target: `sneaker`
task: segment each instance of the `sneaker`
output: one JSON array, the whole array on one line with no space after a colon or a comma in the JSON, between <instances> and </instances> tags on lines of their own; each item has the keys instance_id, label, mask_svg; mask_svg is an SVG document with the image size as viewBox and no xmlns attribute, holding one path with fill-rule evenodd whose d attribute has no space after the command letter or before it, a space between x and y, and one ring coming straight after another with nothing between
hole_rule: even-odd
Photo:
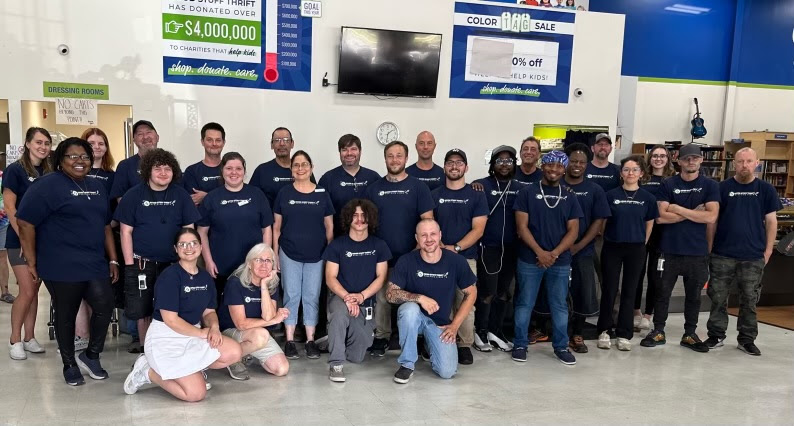
<instances>
[{"instance_id":1,"label":"sneaker","mask_svg":"<svg viewBox=\"0 0 794 426\"><path fill-rule=\"evenodd\" d=\"M385 356L386 350L390 341L386 339L375 338L371 347L370 348L370 355L374 356L381 357Z\"/></svg>"},{"instance_id":2,"label":"sneaker","mask_svg":"<svg viewBox=\"0 0 794 426\"><path fill-rule=\"evenodd\" d=\"M691 334L683 334L680 344L682 346L687 347L697 352L705 353L709 351L709 347L703 342L700 339L695 332Z\"/></svg>"},{"instance_id":3,"label":"sneaker","mask_svg":"<svg viewBox=\"0 0 794 426\"><path fill-rule=\"evenodd\" d=\"M299 359L300 357L296 346L294 341L287 341L284 348L284 352L287 359Z\"/></svg>"},{"instance_id":4,"label":"sneaker","mask_svg":"<svg viewBox=\"0 0 794 426\"><path fill-rule=\"evenodd\" d=\"M328 337L327 335L315 340L318 350L322 353L327 353L329 349L329 344Z\"/></svg>"},{"instance_id":5,"label":"sneaker","mask_svg":"<svg viewBox=\"0 0 794 426\"><path fill-rule=\"evenodd\" d=\"M203 370L202 369L202 374L205 381L206 391L208 391L212 389L212 384L208 381L207 370L207 369Z\"/></svg>"},{"instance_id":6,"label":"sneaker","mask_svg":"<svg viewBox=\"0 0 794 426\"><path fill-rule=\"evenodd\" d=\"M495 333L487 332L487 340L490 344L493 347L504 352L509 352L513 350L513 343L506 340L494 334Z\"/></svg>"},{"instance_id":7,"label":"sneaker","mask_svg":"<svg viewBox=\"0 0 794 426\"><path fill-rule=\"evenodd\" d=\"M654 347L658 345L662 345L666 343L665 332L658 330L652 330L641 340L640 345L644 347Z\"/></svg>"},{"instance_id":8,"label":"sneaker","mask_svg":"<svg viewBox=\"0 0 794 426\"><path fill-rule=\"evenodd\" d=\"M576 360L573 354L569 353L571 352L566 349L561 350L555 350L554 352L560 362L566 365L576 365Z\"/></svg>"},{"instance_id":9,"label":"sneaker","mask_svg":"<svg viewBox=\"0 0 794 426\"><path fill-rule=\"evenodd\" d=\"M549 336L539 330L534 329L530 331L529 340L529 344L531 345L540 342L545 342L549 341Z\"/></svg>"},{"instance_id":10,"label":"sneaker","mask_svg":"<svg viewBox=\"0 0 794 426\"><path fill-rule=\"evenodd\" d=\"M633 327L635 331L638 331L640 327L642 316L640 315L636 315L638 316L634 316L633 321Z\"/></svg>"},{"instance_id":11,"label":"sneaker","mask_svg":"<svg viewBox=\"0 0 794 426\"><path fill-rule=\"evenodd\" d=\"M35 353L45 353L45 349L39 344L35 338L32 338L28 341L23 341L23 347L26 352Z\"/></svg>"},{"instance_id":12,"label":"sneaker","mask_svg":"<svg viewBox=\"0 0 794 426\"><path fill-rule=\"evenodd\" d=\"M598 340L597 347L601 349L605 349L607 350L611 348L611 340L608 331L604 331L600 333Z\"/></svg>"},{"instance_id":13,"label":"sneaker","mask_svg":"<svg viewBox=\"0 0 794 426\"><path fill-rule=\"evenodd\" d=\"M724 346L724 338L719 338L712 336L711 336L705 341L706 347L707 345L709 349L713 349L718 348Z\"/></svg>"},{"instance_id":14,"label":"sneaker","mask_svg":"<svg viewBox=\"0 0 794 426\"><path fill-rule=\"evenodd\" d=\"M653 324L652 323L650 319L645 317L641 317L643 318L640 320L639 329L642 330L649 330L651 329Z\"/></svg>"},{"instance_id":15,"label":"sneaker","mask_svg":"<svg viewBox=\"0 0 794 426\"><path fill-rule=\"evenodd\" d=\"M761 352L759 348L752 342L741 344L740 342L737 347L740 350L750 355L755 356L761 356Z\"/></svg>"},{"instance_id":16,"label":"sneaker","mask_svg":"<svg viewBox=\"0 0 794 426\"><path fill-rule=\"evenodd\" d=\"M393 379L395 383L404 384L408 383L413 374L414 370L401 366L394 375Z\"/></svg>"},{"instance_id":17,"label":"sneaker","mask_svg":"<svg viewBox=\"0 0 794 426\"><path fill-rule=\"evenodd\" d=\"M479 351L484 352L491 352L493 348L488 341L487 332L479 332L475 333L474 340L474 348Z\"/></svg>"},{"instance_id":18,"label":"sneaker","mask_svg":"<svg viewBox=\"0 0 794 426\"><path fill-rule=\"evenodd\" d=\"M631 351L631 347L632 345L630 340L625 338L617 338L617 346L618 350L623 351Z\"/></svg>"},{"instance_id":19,"label":"sneaker","mask_svg":"<svg viewBox=\"0 0 794 426\"><path fill-rule=\"evenodd\" d=\"M127 352L133 354L139 354L143 353L143 347L140 343L139 338L135 337L134 337L130 344L129 344L127 348Z\"/></svg>"},{"instance_id":20,"label":"sneaker","mask_svg":"<svg viewBox=\"0 0 794 426\"><path fill-rule=\"evenodd\" d=\"M79 367L75 365L70 366L64 366L63 373L66 383L71 386L79 386L85 384L84 378L80 371Z\"/></svg>"},{"instance_id":21,"label":"sneaker","mask_svg":"<svg viewBox=\"0 0 794 426\"><path fill-rule=\"evenodd\" d=\"M149 376L149 365L145 355L141 354L136 360L131 371L125 380L124 385L124 390L126 394L131 395L135 394L142 386L151 383Z\"/></svg>"},{"instance_id":22,"label":"sneaker","mask_svg":"<svg viewBox=\"0 0 794 426\"><path fill-rule=\"evenodd\" d=\"M92 379L97 380L103 380L108 378L109 376L106 370L103 369L100 363L99 358L95 359L91 359L87 357L87 352L83 351L77 356L76 361L80 369L86 371Z\"/></svg>"},{"instance_id":23,"label":"sneaker","mask_svg":"<svg viewBox=\"0 0 794 426\"><path fill-rule=\"evenodd\" d=\"M569 342L569 346L574 352L579 353L588 353L588 348L584 342L583 336L579 335L574 335Z\"/></svg>"},{"instance_id":24,"label":"sneaker","mask_svg":"<svg viewBox=\"0 0 794 426\"><path fill-rule=\"evenodd\" d=\"M457 352L458 350L458 363L462 365L469 365L473 364L473 355L469 347L458 347Z\"/></svg>"},{"instance_id":25,"label":"sneaker","mask_svg":"<svg viewBox=\"0 0 794 426\"><path fill-rule=\"evenodd\" d=\"M76 352L86 350L89 343L89 339L80 337L81 336L75 336L74 343L74 348Z\"/></svg>"},{"instance_id":26,"label":"sneaker","mask_svg":"<svg viewBox=\"0 0 794 426\"><path fill-rule=\"evenodd\" d=\"M343 365L331 365L329 372L329 379L333 382L339 382L337 383L345 382L346 380L343 369ZM396 374L395 379L396 381Z\"/></svg>"},{"instance_id":27,"label":"sneaker","mask_svg":"<svg viewBox=\"0 0 794 426\"><path fill-rule=\"evenodd\" d=\"M304 348L308 359L316 359L320 358L320 352L318 347L314 340L310 341L307 341Z\"/></svg>"},{"instance_id":28,"label":"sneaker","mask_svg":"<svg viewBox=\"0 0 794 426\"><path fill-rule=\"evenodd\" d=\"M227 365L227 369L231 378L235 380L244 381L249 379L250 377L248 373L247 367L241 362L237 362L228 366Z\"/></svg>"},{"instance_id":29,"label":"sneaker","mask_svg":"<svg viewBox=\"0 0 794 426\"><path fill-rule=\"evenodd\" d=\"M4 294L0 295L0 301L2 301L11 304L15 301L15 297L9 293L2 293Z\"/></svg>"},{"instance_id":30,"label":"sneaker","mask_svg":"<svg viewBox=\"0 0 794 426\"><path fill-rule=\"evenodd\" d=\"M418 339L417 344L420 356L424 361L429 362L430 362L431 357L429 352L425 341L424 338L420 338L422 339Z\"/></svg>"},{"instance_id":31,"label":"sneaker","mask_svg":"<svg viewBox=\"0 0 794 426\"><path fill-rule=\"evenodd\" d=\"M527 360L527 348L525 347L515 347L512 351L511 356L512 360L519 362L526 362Z\"/></svg>"},{"instance_id":32,"label":"sneaker","mask_svg":"<svg viewBox=\"0 0 794 426\"><path fill-rule=\"evenodd\" d=\"M27 355L24 348L23 342L22 341L13 344L9 343L8 348L9 346L9 356L14 360L23 360L27 359Z\"/></svg>"}]
</instances>

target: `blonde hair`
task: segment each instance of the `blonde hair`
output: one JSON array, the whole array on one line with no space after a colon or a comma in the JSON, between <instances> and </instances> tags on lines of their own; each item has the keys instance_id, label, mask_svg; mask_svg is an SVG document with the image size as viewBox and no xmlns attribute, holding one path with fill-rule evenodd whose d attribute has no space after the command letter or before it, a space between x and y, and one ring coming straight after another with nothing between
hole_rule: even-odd
<instances>
[{"instance_id":1,"label":"blonde hair","mask_svg":"<svg viewBox=\"0 0 794 426\"><path fill-rule=\"evenodd\" d=\"M251 290L253 285L252 283L253 273L250 266L254 259L257 258L264 253L267 253L275 263L275 254L272 248L268 245L264 243L259 243L250 249L246 256L244 263L239 266L231 273L230 277L237 277L246 289ZM274 275L274 277L264 283L266 286L270 294L273 294L278 287L279 283L278 275Z\"/></svg>"}]
</instances>

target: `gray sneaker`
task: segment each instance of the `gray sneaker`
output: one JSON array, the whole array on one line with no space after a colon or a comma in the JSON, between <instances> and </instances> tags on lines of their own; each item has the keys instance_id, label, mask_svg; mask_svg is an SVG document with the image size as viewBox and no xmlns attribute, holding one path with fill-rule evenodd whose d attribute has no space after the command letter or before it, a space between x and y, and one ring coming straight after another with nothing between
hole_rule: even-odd
<instances>
[{"instance_id":1,"label":"gray sneaker","mask_svg":"<svg viewBox=\"0 0 794 426\"><path fill-rule=\"evenodd\" d=\"M343 365L331 365L329 372L329 379L333 382L345 382L346 380L343 369Z\"/></svg>"},{"instance_id":2,"label":"gray sneaker","mask_svg":"<svg viewBox=\"0 0 794 426\"><path fill-rule=\"evenodd\" d=\"M248 380L250 377L248 373L247 367L241 362L237 362L226 367L232 379L241 381Z\"/></svg>"}]
</instances>

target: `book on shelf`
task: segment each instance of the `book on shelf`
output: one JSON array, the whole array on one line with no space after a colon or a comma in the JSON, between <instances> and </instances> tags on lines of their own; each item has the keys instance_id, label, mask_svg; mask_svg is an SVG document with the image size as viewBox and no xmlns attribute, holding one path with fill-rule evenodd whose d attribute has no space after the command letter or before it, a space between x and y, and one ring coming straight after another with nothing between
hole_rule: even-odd
<instances>
[{"instance_id":1,"label":"book on shelf","mask_svg":"<svg viewBox=\"0 0 794 426\"><path fill-rule=\"evenodd\" d=\"M786 161L769 161L767 164L766 172L771 173L787 173L787 169L788 165Z\"/></svg>"}]
</instances>

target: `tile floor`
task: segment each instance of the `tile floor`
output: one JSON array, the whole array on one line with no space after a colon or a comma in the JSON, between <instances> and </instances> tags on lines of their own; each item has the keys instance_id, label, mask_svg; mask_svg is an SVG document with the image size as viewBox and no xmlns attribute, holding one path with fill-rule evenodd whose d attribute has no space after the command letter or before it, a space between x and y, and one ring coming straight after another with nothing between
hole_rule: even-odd
<instances>
[{"instance_id":1,"label":"tile floor","mask_svg":"<svg viewBox=\"0 0 794 426\"><path fill-rule=\"evenodd\" d=\"M504 352L475 353L475 364L461 367L456 378L446 381L434 377L427 362L418 361L416 374L406 386L392 382L398 354L390 351L385 358L367 359L364 364L347 366L347 383L338 384L328 381L325 360L293 360L289 376L282 378L267 377L261 370L252 370L252 379L246 382L231 381L225 370L209 372L213 388L203 403L181 403L157 388L145 388L132 397L124 394L121 385L136 357L125 352L129 337L109 338L102 360L111 377L105 381L93 381L86 375L86 385L74 389L64 384L54 342L47 340L48 293L42 290L37 335L48 352L42 355L30 355L27 361L14 361L4 354L0 356L0 424L242 424L362 424L456 424L601 423L624 424L791 424L794 420L794 332L761 324L758 344L764 356L751 358L735 348L735 318L731 317L731 331L725 347L703 355L678 346L683 321L682 314L671 315L668 327L670 342L665 346L651 349L639 347L639 336L634 339L635 350L627 352L597 350L594 340L588 342L592 352L578 356L577 366L564 366L555 359L549 343L532 345L527 364L514 363ZM0 302L0 339L8 340L10 305ZM708 313L702 313L700 323L704 326Z\"/></svg>"}]
</instances>

